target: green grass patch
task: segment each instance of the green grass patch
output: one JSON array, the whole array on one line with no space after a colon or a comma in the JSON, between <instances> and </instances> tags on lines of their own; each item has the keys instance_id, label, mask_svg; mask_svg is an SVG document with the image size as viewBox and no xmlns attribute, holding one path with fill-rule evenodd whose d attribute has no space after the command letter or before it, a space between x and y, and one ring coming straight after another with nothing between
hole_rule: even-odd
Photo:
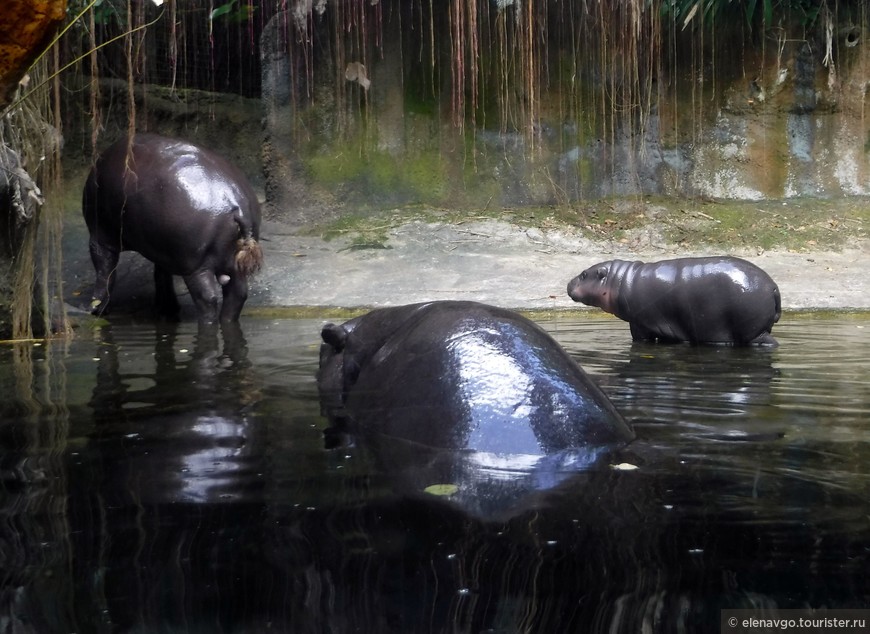
<instances>
[{"instance_id":1,"label":"green grass patch","mask_svg":"<svg viewBox=\"0 0 870 634\"><path fill-rule=\"evenodd\" d=\"M867 238L867 227L870 220L870 207L866 198L818 199L799 198L780 201L736 201L700 202L668 209L661 219L665 237L672 243L692 245L709 245L725 247L742 246L753 246L766 250L814 251L819 250L840 250L854 240Z\"/></svg>"},{"instance_id":2,"label":"green grass patch","mask_svg":"<svg viewBox=\"0 0 870 634\"><path fill-rule=\"evenodd\" d=\"M870 213L870 200L856 197L826 200L814 199L791 199L784 201L715 201L657 197L604 199L566 205L507 208L492 206L470 209L441 209L423 205L414 205L347 215L330 223L308 228L305 233L327 239L346 238L353 248L385 248L388 244L390 230L411 222L456 224L485 220L500 220L526 228L554 229L571 228L591 239L618 241L632 231L650 226L659 230L667 242L689 248L711 246L726 249L750 246L765 250L813 251L839 250L860 239L866 239Z\"/></svg>"}]
</instances>

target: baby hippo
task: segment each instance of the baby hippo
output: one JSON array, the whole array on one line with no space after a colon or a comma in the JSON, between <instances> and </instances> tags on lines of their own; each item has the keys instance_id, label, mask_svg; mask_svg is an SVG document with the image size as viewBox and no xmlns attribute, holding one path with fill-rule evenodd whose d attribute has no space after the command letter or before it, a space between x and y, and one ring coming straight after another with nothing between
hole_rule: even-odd
<instances>
[{"instance_id":1,"label":"baby hippo","mask_svg":"<svg viewBox=\"0 0 870 634\"><path fill-rule=\"evenodd\" d=\"M778 286L764 270L747 261L736 257L718 256L714 257L684 258L648 263L636 261L611 260L594 265L570 281L567 288L568 294L574 301L601 308L629 322L633 341L689 342L693 344L746 345L778 345L770 333L781 314L781 301Z\"/></svg>"}]
</instances>

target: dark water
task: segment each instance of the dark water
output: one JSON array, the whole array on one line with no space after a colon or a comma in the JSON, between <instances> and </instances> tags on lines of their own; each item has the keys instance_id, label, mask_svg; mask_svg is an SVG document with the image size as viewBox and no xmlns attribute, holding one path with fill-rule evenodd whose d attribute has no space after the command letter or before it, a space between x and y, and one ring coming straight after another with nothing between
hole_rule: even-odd
<instances>
[{"instance_id":1,"label":"dark water","mask_svg":"<svg viewBox=\"0 0 870 634\"><path fill-rule=\"evenodd\" d=\"M440 497L409 489L383 469L391 456L370 456L363 447L326 450L314 379L320 320L244 319L239 330L198 330L196 326L115 325L49 345L18 344L0 347L0 449L0 631L7 632L717 632L720 608L760 607L870 608L870 320L865 317L786 316L774 331L782 346L772 351L630 344L627 326L613 319L546 319L541 322L581 363L633 423L639 439L618 458L635 470L599 469L575 476L508 517L494 520L473 516Z\"/></svg>"}]
</instances>

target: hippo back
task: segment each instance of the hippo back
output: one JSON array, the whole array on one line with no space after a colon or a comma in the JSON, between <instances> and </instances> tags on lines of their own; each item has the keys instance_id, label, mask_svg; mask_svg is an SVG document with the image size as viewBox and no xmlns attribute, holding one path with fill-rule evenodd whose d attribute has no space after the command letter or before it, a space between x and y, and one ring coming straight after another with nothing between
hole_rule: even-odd
<instances>
[{"instance_id":1,"label":"hippo back","mask_svg":"<svg viewBox=\"0 0 870 634\"><path fill-rule=\"evenodd\" d=\"M358 429L403 439L429 447L470 450L504 454L542 455L573 447L610 446L625 444L634 435L612 403L563 349L537 325L516 313L472 302L435 302L375 311L351 323L338 371L335 359L322 358L320 390L339 373L343 375L341 398L346 415ZM386 336L373 337L381 320L386 326Z\"/></svg>"},{"instance_id":2,"label":"hippo back","mask_svg":"<svg viewBox=\"0 0 870 634\"><path fill-rule=\"evenodd\" d=\"M639 339L652 335L664 340L745 345L764 337L775 342L769 335L781 312L779 288L765 271L746 260L728 256L683 258L647 263L633 263L620 269L618 297L618 316L630 322Z\"/></svg>"},{"instance_id":3,"label":"hippo back","mask_svg":"<svg viewBox=\"0 0 870 634\"><path fill-rule=\"evenodd\" d=\"M260 211L256 194L248 181L238 168L216 153L182 140L144 133L134 135L131 143L122 138L102 153L88 177L83 193L82 210L89 231L102 244L117 244L120 249L137 251L156 264L173 273L183 275L197 269L212 253L235 253L233 245L240 235L240 226L248 227L250 238L259 239ZM191 236L195 236L200 250L191 249Z\"/></svg>"},{"instance_id":4,"label":"hippo back","mask_svg":"<svg viewBox=\"0 0 870 634\"><path fill-rule=\"evenodd\" d=\"M407 495L430 495L433 488L443 491L443 501L481 519L502 521L516 514L545 505L558 491L583 485L584 477L632 439L634 434L606 396L560 346L538 326L516 313L474 302L447 301L380 309L339 326L325 326L318 383L325 411L333 423L326 441L349 432L357 449L369 453L395 490Z\"/></svg>"}]
</instances>

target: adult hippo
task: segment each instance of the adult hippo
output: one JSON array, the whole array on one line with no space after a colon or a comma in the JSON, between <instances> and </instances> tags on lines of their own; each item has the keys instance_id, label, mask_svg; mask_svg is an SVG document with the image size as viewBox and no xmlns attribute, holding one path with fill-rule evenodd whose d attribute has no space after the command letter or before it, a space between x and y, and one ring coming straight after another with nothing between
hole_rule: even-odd
<instances>
[{"instance_id":1,"label":"adult hippo","mask_svg":"<svg viewBox=\"0 0 870 634\"><path fill-rule=\"evenodd\" d=\"M115 273L121 251L134 250L154 263L155 295L158 310L165 314L176 314L179 308L171 277L178 274L185 280L201 322L236 321L247 298L249 277L261 267L262 251L259 244L260 209L256 194L240 170L213 152L184 141L151 134L137 134L129 141L123 138L103 152L92 169L84 187L82 209L90 234L89 248L96 275L91 311L100 315L107 310L115 280Z\"/></svg>"},{"instance_id":2,"label":"adult hippo","mask_svg":"<svg viewBox=\"0 0 870 634\"><path fill-rule=\"evenodd\" d=\"M629 322L633 341L656 340L666 342L687 342L695 344L746 345L778 345L769 332L781 316L781 301L778 286L764 270L747 261L736 257L718 256L710 257L673 259L650 263L611 260L594 265L570 281L567 288L568 294L574 301L598 307Z\"/></svg>"},{"instance_id":3,"label":"adult hippo","mask_svg":"<svg viewBox=\"0 0 870 634\"><path fill-rule=\"evenodd\" d=\"M407 487L420 492L430 485L447 483L458 490L450 500L480 512L481 508L504 510L530 491L548 490L572 474L587 469L609 450L620 448L634 438L632 430L607 397L572 358L539 326L514 312L470 301L438 301L376 310L340 325L327 324L323 327L318 382L323 410L336 427L365 439L368 448L374 448L380 463Z\"/></svg>"}]
</instances>

